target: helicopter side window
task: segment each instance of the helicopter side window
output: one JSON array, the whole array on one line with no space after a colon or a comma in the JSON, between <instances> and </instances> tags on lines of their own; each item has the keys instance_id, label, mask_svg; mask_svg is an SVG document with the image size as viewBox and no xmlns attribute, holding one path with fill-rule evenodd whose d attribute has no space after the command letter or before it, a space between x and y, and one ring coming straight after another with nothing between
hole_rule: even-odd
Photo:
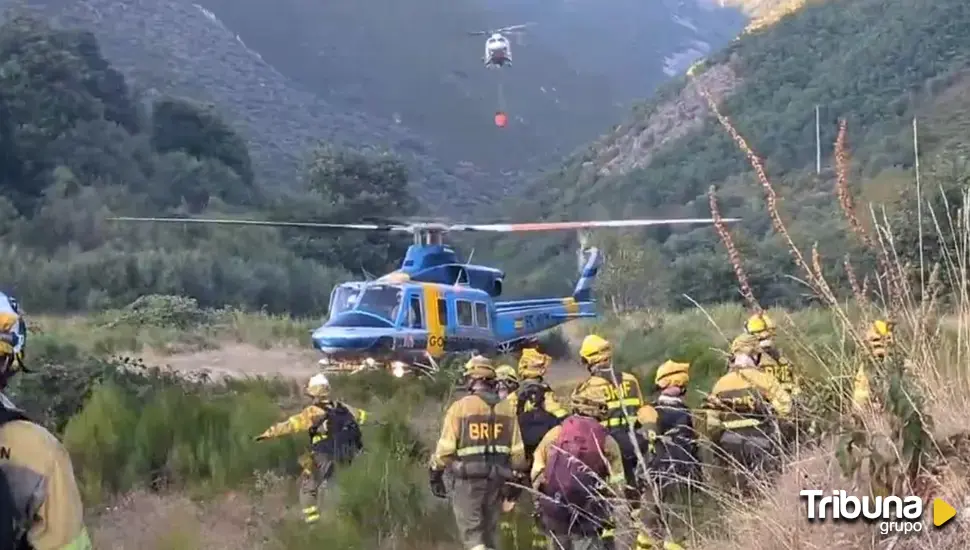
<instances>
[{"instance_id":1,"label":"helicopter side window","mask_svg":"<svg viewBox=\"0 0 970 550\"><path fill-rule=\"evenodd\" d=\"M474 327L474 310L471 302L464 300L456 300L457 311L458 325L462 327Z\"/></svg>"},{"instance_id":2,"label":"helicopter side window","mask_svg":"<svg viewBox=\"0 0 970 550\"><path fill-rule=\"evenodd\" d=\"M490 328L489 318L487 306L484 302L475 302L475 309L476 323L478 327L486 329Z\"/></svg>"},{"instance_id":3,"label":"helicopter side window","mask_svg":"<svg viewBox=\"0 0 970 550\"><path fill-rule=\"evenodd\" d=\"M424 328L422 313L421 297L417 296L411 296L408 319L408 327L411 328L420 329Z\"/></svg>"}]
</instances>

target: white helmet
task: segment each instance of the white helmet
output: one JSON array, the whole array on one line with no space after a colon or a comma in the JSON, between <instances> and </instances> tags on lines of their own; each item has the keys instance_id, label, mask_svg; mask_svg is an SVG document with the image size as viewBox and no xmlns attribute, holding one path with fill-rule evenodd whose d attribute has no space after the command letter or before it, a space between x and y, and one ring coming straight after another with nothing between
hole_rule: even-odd
<instances>
[{"instance_id":1,"label":"white helmet","mask_svg":"<svg viewBox=\"0 0 970 550\"><path fill-rule=\"evenodd\" d=\"M306 390L307 395L316 398L324 398L328 396L330 392L330 384L328 379L325 374L319 373L311 377L307 385Z\"/></svg>"}]
</instances>

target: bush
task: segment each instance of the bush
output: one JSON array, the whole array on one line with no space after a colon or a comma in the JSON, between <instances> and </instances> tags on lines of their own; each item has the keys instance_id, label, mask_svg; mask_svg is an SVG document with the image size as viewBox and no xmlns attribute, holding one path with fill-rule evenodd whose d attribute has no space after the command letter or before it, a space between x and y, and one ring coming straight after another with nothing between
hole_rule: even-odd
<instances>
[{"instance_id":1,"label":"bush","mask_svg":"<svg viewBox=\"0 0 970 550\"><path fill-rule=\"evenodd\" d=\"M111 380L97 386L79 413L70 419L64 431L64 443L72 455L86 503L102 502L108 495L127 491L138 486L153 488L199 486L215 490L241 485L257 470L292 470L296 465L297 443L291 440L255 443L253 437L278 420L280 412L269 390L254 383L242 390L225 387L192 387L186 384L161 386L144 396Z\"/></svg>"}]
</instances>

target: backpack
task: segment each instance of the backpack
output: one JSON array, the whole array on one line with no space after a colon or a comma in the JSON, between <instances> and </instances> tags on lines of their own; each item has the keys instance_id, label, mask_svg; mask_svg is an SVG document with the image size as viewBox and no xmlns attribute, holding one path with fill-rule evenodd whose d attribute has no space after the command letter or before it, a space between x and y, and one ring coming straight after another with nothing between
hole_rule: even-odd
<instances>
[{"instance_id":1,"label":"backpack","mask_svg":"<svg viewBox=\"0 0 970 550\"><path fill-rule=\"evenodd\" d=\"M579 534L596 534L608 517L607 503L597 489L609 477L609 467L602 454L608 433L606 428L593 418L580 416L570 416L563 422L561 432L549 450L543 477L543 492L548 498L538 499L542 515L553 523L555 531Z\"/></svg>"},{"instance_id":2,"label":"backpack","mask_svg":"<svg viewBox=\"0 0 970 550\"><path fill-rule=\"evenodd\" d=\"M310 428L311 438L320 431L321 427L325 426L326 438L314 445L313 451L327 456L338 462L348 462L363 450L362 436L358 422L349 409L341 403L335 403L327 408L326 415L320 419Z\"/></svg>"},{"instance_id":3,"label":"backpack","mask_svg":"<svg viewBox=\"0 0 970 550\"><path fill-rule=\"evenodd\" d=\"M9 548L18 550L30 548L26 537L29 527L20 508L15 500L4 470L0 469L0 519L0 544L0 548ZM30 421L23 413L15 409L0 407L0 427L11 421L21 420Z\"/></svg>"},{"instance_id":4,"label":"backpack","mask_svg":"<svg viewBox=\"0 0 970 550\"><path fill-rule=\"evenodd\" d=\"M560 424L561 420L544 408L546 391L552 391L543 384L530 384L523 385L517 393L516 415L520 427L521 435L527 454L531 456L543 437L554 427Z\"/></svg>"}]
</instances>

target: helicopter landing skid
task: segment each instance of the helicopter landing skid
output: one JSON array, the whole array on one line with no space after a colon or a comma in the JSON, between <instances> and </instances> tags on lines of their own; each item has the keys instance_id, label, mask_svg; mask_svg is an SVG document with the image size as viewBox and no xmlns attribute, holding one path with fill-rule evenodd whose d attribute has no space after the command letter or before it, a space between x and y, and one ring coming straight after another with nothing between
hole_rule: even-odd
<instances>
[{"instance_id":1,"label":"helicopter landing skid","mask_svg":"<svg viewBox=\"0 0 970 550\"><path fill-rule=\"evenodd\" d=\"M344 374L351 375L370 370L385 370L398 379L410 373L428 376L433 378L439 370L438 363L426 352L423 357L406 361L398 360L375 360L371 358L360 360L344 360L336 361L330 358L321 359L318 363L321 367L321 371L327 374Z\"/></svg>"},{"instance_id":2,"label":"helicopter landing skid","mask_svg":"<svg viewBox=\"0 0 970 550\"><path fill-rule=\"evenodd\" d=\"M538 340L534 338L521 338L519 339L506 341L498 344L497 343L496 350L499 355L503 355L512 354L520 351L525 348L534 347L538 345Z\"/></svg>"}]
</instances>

